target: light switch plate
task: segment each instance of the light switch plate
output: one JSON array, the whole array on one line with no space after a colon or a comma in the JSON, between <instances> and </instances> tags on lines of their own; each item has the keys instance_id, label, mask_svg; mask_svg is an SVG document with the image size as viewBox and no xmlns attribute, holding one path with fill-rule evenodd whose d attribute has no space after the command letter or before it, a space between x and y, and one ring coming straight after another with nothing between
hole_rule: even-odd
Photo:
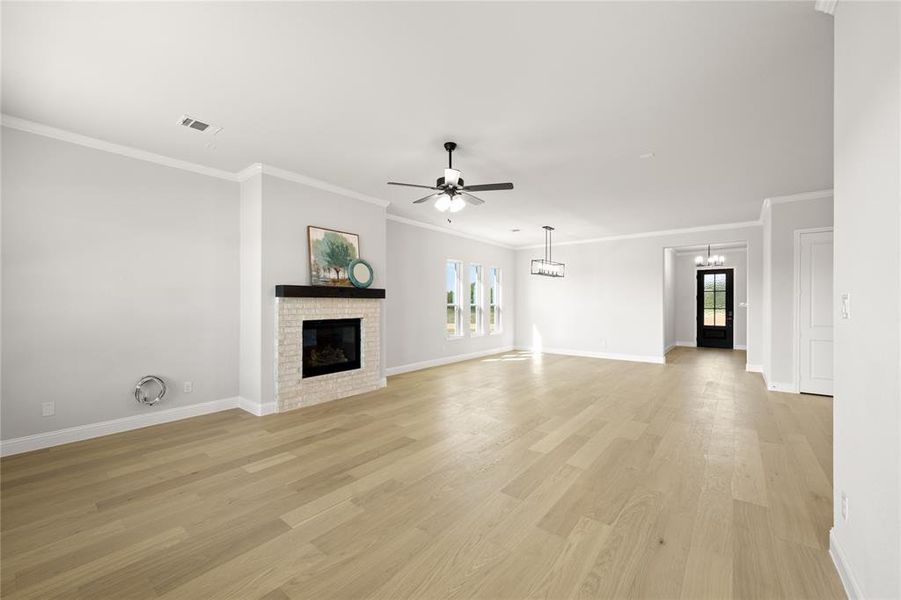
<instances>
[{"instance_id":1,"label":"light switch plate","mask_svg":"<svg viewBox=\"0 0 901 600\"><path fill-rule=\"evenodd\" d=\"M850 294L844 292L841 296L841 319L850 319Z\"/></svg>"}]
</instances>

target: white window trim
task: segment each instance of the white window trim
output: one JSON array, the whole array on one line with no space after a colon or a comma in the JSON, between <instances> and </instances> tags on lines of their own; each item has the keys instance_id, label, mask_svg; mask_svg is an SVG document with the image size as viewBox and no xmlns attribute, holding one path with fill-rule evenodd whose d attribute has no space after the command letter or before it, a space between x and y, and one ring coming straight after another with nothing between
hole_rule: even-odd
<instances>
[{"instance_id":1,"label":"white window trim","mask_svg":"<svg viewBox=\"0 0 901 600\"><path fill-rule=\"evenodd\" d=\"M449 334L445 333L446 340L451 341L464 339L466 330L468 329L468 322L464 328L463 312L461 301L461 297L463 294L463 284L462 286L464 262L451 258L445 259L445 278L446 276L446 270L449 263L455 263L457 267L455 281L455 302L454 306L457 323L457 334ZM443 326L446 333L446 308L445 308Z\"/></svg>"},{"instance_id":2,"label":"white window trim","mask_svg":"<svg viewBox=\"0 0 901 600\"><path fill-rule=\"evenodd\" d=\"M503 332L503 326L504 322L502 304L503 290L503 273L500 267L490 266L488 272L489 284L488 288L490 291L490 274L492 269L497 272L497 279L496 302L495 302L498 326L494 332L490 332L490 292L486 297L487 303L486 320L486 331L488 335L501 335Z\"/></svg>"},{"instance_id":3,"label":"white window trim","mask_svg":"<svg viewBox=\"0 0 901 600\"><path fill-rule=\"evenodd\" d=\"M473 305L471 301L471 295L467 293L468 302L467 303L467 332L470 338L486 336L487 329L485 319L485 296L484 289L485 269L480 263L469 263L469 269L467 269L467 282L472 285L470 278L473 269L477 269L476 292L476 304ZM476 332L471 331L471 311L473 306L476 306ZM469 287L466 292L470 292Z\"/></svg>"}]
</instances>

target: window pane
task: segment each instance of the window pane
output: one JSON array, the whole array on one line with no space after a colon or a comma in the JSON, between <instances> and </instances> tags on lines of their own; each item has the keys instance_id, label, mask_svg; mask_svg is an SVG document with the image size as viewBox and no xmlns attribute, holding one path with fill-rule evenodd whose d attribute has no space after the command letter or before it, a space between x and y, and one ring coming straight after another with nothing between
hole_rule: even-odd
<instances>
[{"instance_id":1,"label":"window pane","mask_svg":"<svg viewBox=\"0 0 901 600\"><path fill-rule=\"evenodd\" d=\"M455 296L456 294L457 267L456 263L448 262L446 269L446 282L447 304L454 304L456 300Z\"/></svg>"},{"instance_id":2,"label":"window pane","mask_svg":"<svg viewBox=\"0 0 901 600\"><path fill-rule=\"evenodd\" d=\"M447 334L452 335L456 334L456 329L455 308L452 306L447 306Z\"/></svg>"},{"instance_id":3,"label":"window pane","mask_svg":"<svg viewBox=\"0 0 901 600\"><path fill-rule=\"evenodd\" d=\"M470 330L473 334L478 332L478 315L476 306L470 306Z\"/></svg>"},{"instance_id":4,"label":"window pane","mask_svg":"<svg viewBox=\"0 0 901 600\"><path fill-rule=\"evenodd\" d=\"M715 290L726 290L726 274L722 273L715 275Z\"/></svg>"},{"instance_id":5,"label":"window pane","mask_svg":"<svg viewBox=\"0 0 901 600\"><path fill-rule=\"evenodd\" d=\"M725 292L715 292L715 308L720 309L726 309L726 296Z\"/></svg>"},{"instance_id":6,"label":"window pane","mask_svg":"<svg viewBox=\"0 0 901 600\"><path fill-rule=\"evenodd\" d=\"M496 306L491 306L489 309L489 332L494 333L497 329L497 310Z\"/></svg>"},{"instance_id":7,"label":"window pane","mask_svg":"<svg viewBox=\"0 0 901 600\"><path fill-rule=\"evenodd\" d=\"M715 326L725 326L726 324L725 313L725 309L715 309Z\"/></svg>"},{"instance_id":8,"label":"window pane","mask_svg":"<svg viewBox=\"0 0 901 600\"><path fill-rule=\"evenodd\" d=\"M714 309L704 309L704 326L714 326Z\"/></svg>"},{"instance_id":9,"label":"window pane","mask_svg":"<svg viewBox=\"0 0 901 600\"><path fill-rule=\"evenodd\" d=\"M704 292L704 308L714 308L714 297L715 293L710 291L706 291L708 292Z\"/></svg>"},{"instance_id":10,"label":"window pane","mask_svg":"<svg viewBox=\"0 0 901 600\"><path fill-rule=\"evenodd\" d=\"M706 274L704 276L704 291L710 291L714 290L714 275Z\"/></svg>"}]
</instances>

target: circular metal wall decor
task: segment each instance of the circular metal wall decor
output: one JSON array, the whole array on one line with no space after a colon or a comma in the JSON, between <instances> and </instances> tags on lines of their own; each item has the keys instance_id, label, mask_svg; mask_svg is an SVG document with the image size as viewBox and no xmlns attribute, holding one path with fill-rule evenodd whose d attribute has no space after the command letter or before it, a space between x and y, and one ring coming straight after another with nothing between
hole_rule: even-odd
<instances>
[{"instance_id":1,"label":"circular metal wall decor","mask_svg":"<svg viewBox=\"0 0 901 600\"><path fill-rule=\"evenodd\" d=\"M153 375L148 375L141 378L137 383L135 387L134 396L137 402L143 404L152 406L159 402L165 395L167 390L167 386L161 378Z\"/></svg>"},{"instance_id":2,"label":"circular metal wall decor","mask_svg":"<svg viewBox=\"0 0 901 600\"><path fill-rule=\"evenodd\" d=\"M347 267L348 277L354 286L360 288L367 288L372 284L374 277L373 271L371 266L367 261L358 258L351 261Z\"/></svg>"}]
</instances>

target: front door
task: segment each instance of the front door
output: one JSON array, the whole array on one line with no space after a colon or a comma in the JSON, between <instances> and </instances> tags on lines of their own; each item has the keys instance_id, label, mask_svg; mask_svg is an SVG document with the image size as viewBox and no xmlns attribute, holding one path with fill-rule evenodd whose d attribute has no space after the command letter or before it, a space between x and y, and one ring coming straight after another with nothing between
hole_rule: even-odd
<instances>
[{"instance_id":1,"label":"front door","mask_svg":"<svg viewBox=\"0 0 901 600\"><path fill-rule=\"evenodd\" d=\"M733 269L706 269L697 271L697 347L733 348Z\"/></svg>"}]
</instances>

